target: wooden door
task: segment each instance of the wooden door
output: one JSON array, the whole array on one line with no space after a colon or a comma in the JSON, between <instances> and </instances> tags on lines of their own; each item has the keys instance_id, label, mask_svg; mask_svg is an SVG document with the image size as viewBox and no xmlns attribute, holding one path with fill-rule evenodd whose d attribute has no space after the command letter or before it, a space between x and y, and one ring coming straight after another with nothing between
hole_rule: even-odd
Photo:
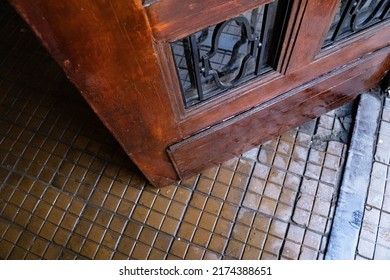
<instances>
[{"instance_id":1,"label":"wooden door","mask_svg":"<svg viewBox=\"0 0 390 280\"><path fill-rule=\"evenodd\" d=\"M390 66L390 40L389 1L339 0L146 0L75 0L61 1L39 0L33 2L26 0L10 0L30 25L100 118L113 134L127 153L153 185L162 186L199 172L205 168L237 155L268 139L353 99L360 93L378 84ZM225 62L218 64L216 58L223 48L227 53ZM229 47L220 47L221 40L231 41ZM238 33L229 33L228 29L235 27Z\"/></svg>"}]
</instances>

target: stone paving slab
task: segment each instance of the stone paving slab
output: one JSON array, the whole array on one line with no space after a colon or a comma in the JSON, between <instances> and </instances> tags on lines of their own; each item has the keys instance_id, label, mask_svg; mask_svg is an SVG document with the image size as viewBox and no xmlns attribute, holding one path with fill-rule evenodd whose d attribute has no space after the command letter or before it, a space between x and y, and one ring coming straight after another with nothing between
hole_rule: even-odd
<instances>
[{"instance_id":1,"label":"stone paving slab","mask_svg":"<svg viewBox=\"0 0 390 280\"><path fill-rule=\"evenodd\" d=\"M377 124L378 131L376 135L375 148L375 152L372 157L372 171L369 177L369 184L366 195L366 199L364 207L362 224L354 258L357 259L390 260L390 159L390 97L385 97L382 103L382 109L379 113L379 120Z\"/></svg>"},{"instance_id":2,"label":"stone paving slab","mask_svg":"<svg viewBox=\"0 0 390 280\"><path fill-rule=\"evenodd\" d=\"M327 252L326 259L353 259L355 255L356 245L358 241L362 221L368 186L370 182L370 175L372 167L372 156L374 153L374 143L376 136L378 119L381 106L381 100L376 96L368 94L363 94L360 99L359 105L355 121L351 143L348 152L348 156L341 186L334 220ZM384 170L381 168L373 168L373 174Z\"/></svg>"},{"instance_id":3,"label":"stone paving slab","mask_svg":"<svg viewBox=\"0 0 390 280\"><path fill-rule=\"evenodd\" d=\"M352 137L340 192L330 239L325 259L390 260L390 98L377 95L378 89L375 95L367 93L361 96Z\"/></svg>"}]
</instances>

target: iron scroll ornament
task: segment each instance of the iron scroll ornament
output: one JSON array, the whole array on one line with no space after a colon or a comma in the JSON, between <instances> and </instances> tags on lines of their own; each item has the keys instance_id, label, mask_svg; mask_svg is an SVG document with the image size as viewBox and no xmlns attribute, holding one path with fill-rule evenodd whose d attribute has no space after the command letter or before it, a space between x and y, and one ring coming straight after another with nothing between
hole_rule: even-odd
<instances>
[{"instance_id":1,"label":"iron scroll ornament","mask_svg":"<svg viewBox=\"0 0 390 280\"><path fill-rule=\"evenodd\" d=\"M259 42L260 38L253 30L247 18L240 16L219 24L215 27L212 37L212 45L209 52L201 58L202 64L200 71L205 78L212 76L217 86L221 89L228 89L233 87L240 82L243 76L245 76L248 63L253 59L257 59L258 49L262 46ZM219 47L221 34L225 28L231 24L233 22L234 22L241 27L241 39L237 41L233 48L231 57L229 61L221 71L212 68L211 59L217 54ZM250 44L250 51L243 59L237 75L231 79L225 82L220 79L224 76L235 70L234 67L240 47L248 41Z\"/></svg>"},{"instance_id":2,"label":"iron scroll ornament","mask_svg":"<svg viewBox=\"0 0 390 280\"><path fill-rule=\"evenodd\" d=\"M383 21L389 19L390 15L390 0L342 0L339 9L326 40L323 46L327 46L337 41L342 39Z\"/></svg>"},{"instance_id":3,"label":"iron scroll ornament","mask_svg":"<svg viewBox=\"0 0 390 280\"><path fill-rule=\"evenodd\" d=\"M356 2L352 5L351 12L351 27L354 32L358 31L378 22L382 20L388 16L390 11L390 2L384 1L379 1L373 8L372 12L367 14L369 15L364 18L361 18L361 14L362 8L366 5L369 0L361 0Z\"/></svg>"},{"instance_id":4,"label":"iron scroll ornament","mask_svg":"<svg viewBox=\"0 0 390 280\"><path fill-rule=\"evenodd\" d=\"M198 31L171 43L171 47L184 105L186 109L222 94L228 93L232 89L275 70L276 63L278 59L282 41L292 5L293 0L274 0L266 4L247 11L235 17Z\"/></svg>"}]
</instances>

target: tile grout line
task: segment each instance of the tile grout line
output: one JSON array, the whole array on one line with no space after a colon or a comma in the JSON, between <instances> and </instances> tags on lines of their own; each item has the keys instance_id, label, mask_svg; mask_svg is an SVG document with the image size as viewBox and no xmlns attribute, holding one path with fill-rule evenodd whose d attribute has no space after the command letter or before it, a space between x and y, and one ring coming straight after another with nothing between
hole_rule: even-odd
<instances>
[{"instance_id":1,"label":"tile grout line","mask_svg":"<svg viewBox=\"0 0 390 280\"><path fill-rule=\"evenodd\" d=\"M374 206L370 206L375 209L379 210L379 215L377 229L376 235L374 243L375 244L372 255L374 260L375 258L378 243L378 239L381 221L382 214L384 213L388 214L388 212L384 210L383 209L385 201L385 199L383 199L380 209ZM376 149L379 139L379 134L382 121L383 123L382 116L383 108L385 103L385 99L384 98L382 106L382 110L380 113L380 120L378 123L378 130L375 149ZM384 178L388 178L389 174L389 166L388 164L384 164L386 167L386 177ZM384 163L375 159L375 155L374 153L373 159L373 163L383 164ZM386 179L385 182L383 196L385 196L387 187ZM359 241L357 244L356 250L356 254L360 256L358 249ZM368 205L368 196L367 194L366 205Z\"/></svg>"},{"instance_id":2,"label":"tile grout line","mask_svg":"<svg viewBox=\"0 0 390 280\"><path fill-rule=\"evenodd\" d=\"M228 247L231 240L236 240L232 238L232 237L234 229L237 223L237 218L239 214L240 209L243 208L243 202L248 191L248 185L250 184L250 180L248 179L248 183L247 181L246 186L239 203L236 204L238 207L236 212L234 216L231 220L232 222L232 226L227 236L227 242L224 247L222 251L220 253L223 260L227 255L226 256L226 251ZM257 163L257 160L253 161L254 164L252 165L249 178L252 178L255 167ZM233 177L231 181L229 184L229 190L232 186L233 188L232 183ZM244 253L244 249L240 255L240 259L241 259ZM257 159L260 152L260 148L257 153L256 157ZM238 162L234 169L235 170L237 170L238 164ZM249 234L246 238L246 241L249 237Z\"/></svg>"},{"instance_id":3,"label":"tile grout line","mask_svg":"<svg viewBox=\"0 0 390 280\"><path fill-rule=\"evenodd\" d=\"M168 208L170 206L174 200L174 197L178 191L180 186L182 186L191 191L191 194L188 199L187 203L183 204L185 205L180 218L179 223L175 231L172 235L164 232L163 233L168 235L172 237L172 239L170 243L165 252L166 253L165 258L166 259L171 255L179 257L175 255L170 253L172 248L175 241L176 240L181 241L181 238L177 236L177 235L184 220L184 218L187 212L190 205L190 202L195 192L195 188L199 181L200 177L201 176L197 176L196 180L191 188L181 185L182 181L179 182L175 184L175 191L173 195L172 193L172 199L168 198L171 200L170 201ZM163 222L170 216L165 215L164 219L162 220L161 225L162 227ZM184 259L188 251L188 247L187 247L184 253L184 257L180 259ZM186 244L187 242L189 244L193 242L186 240ZM214 184L216 182L213 182L213 186ZM193 239L193 236L190 238ZM167 212L168 213L169 209ZM163 231L158 231L161 232Z\"/></svg>"}]
</instances>

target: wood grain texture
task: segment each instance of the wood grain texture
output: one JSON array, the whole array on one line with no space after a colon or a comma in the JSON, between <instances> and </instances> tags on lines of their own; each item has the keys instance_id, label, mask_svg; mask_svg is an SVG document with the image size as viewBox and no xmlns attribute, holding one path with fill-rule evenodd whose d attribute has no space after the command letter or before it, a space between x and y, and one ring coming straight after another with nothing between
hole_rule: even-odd
<instances>
[{"instance_id":1,"label":"wood grain texture","mask_svg":"<svg viewBox=\"0 0 390 280\"><path fill-rule=\"evenodd\" d=\"M309 0L297 0L293 2L290 14L290 19L282 46L281 57L279 61L277 70L282 73L285 73L288 66L291 55L294 49L295 43L297 39L300 28L301 23L306 10L307 6Z\"/></svg>"},{"instance_id":2,"label":"wood grain texture","mask_svg":"<svg viewBox=\"0 0 390 280\"><path fill-rule=\"evenodd\" d=\"M335 5L340 0L294 0L279 61L274 71L235 88L225 94L189 109L184 109L172 54L168 42L262 5L272 0L133 0L70 0L64 1L42 0L9 0L29 24L99 117L150 182L155 186L163 186L177 181L180 176L185 177L200 171L211 164L219 163L268 139L338 106L352 99L359 93L375 85L389 68L390 21L384 22L322 50L320 48L335 11Z\"/></svg>"},{"instance_id":3,"label":"wood grain texture","mask_svg":"<svg viewBox=\"0 0 390 280\"><path fill-rule=\"evenodd\" d=\"M158 41L174 41L209 26L214 25L225 20L236 16L242 13L273 1L274 0L186 0L162 0L149 3L145 6L152 30L154 38Z\"/></svg>"},{"instance_id":4,"label":"wood grain texture","mask_svg":"<svg viewBox=\"0 0 390 280\"><path fill-rule=\"evenodd\" d=\"M390 46L329 74L285 94L278 98L208 129L181 142L170 147L168 152L173 160L178 171L183 177L191 176L212 165L233 157L260 144L261 143L294 127L327 112L355 97L360 93L374 86L382 79L385 72L390 66Z\"/></svg>"},{"instance_id":5,"label":"wood grain texture","mask_svg":"<svg viewBox=\"0 0 390 280\"><path fill-rule=\"evenodd\" d=\"M291 71L300 67L310 64L316 56L319 53L329 29L332 23L339 6L339 0L324 0L322 1L308 0L304 8L303 15L299 23L299 27L293 43L290 48L291 52L288 55L287 63L285 63L286 69L283 69L283 72Z\"/></svg>"},{"instance_id":6,"label":"wood grain texture","mask_svg":"<svg viewBox=\"0 0 390 280\"><path fill-rule=\"evenodd\" d=\"M390 21L363 32L319 52L316 59L305 67L301 67L283 75L276 72L238 87L232 90L225 95L207 102L200 107L187 110L180 123L181 132L185 135L192 135L208 126L212 126L233 115L237 115L263 103L269 101L285 92L290 91L319 77L353 61L367 54L386 47L390 45Z\"/></svg>"},{"instance_id":7,"label":"wood grain texture","mask_svg":"<svg viewBox=\"0 0 390 280\"><path fill-rule=\"evenodd\" d=\"M140 1L116 0L71 0L63 1L41 0L32 1L24 0L12 0L11 2L30 25L52 55L62 67L70 79L77 87L98 116L114 135L124 149L148 179L156 185L166 184L177 180L177 175L165 151L166 146L171 139L167 139L166 135L177 135L170 103L165 92L165 86L161 78L159 63L156 56L150 30Z\"/></svg>"}]
</instances>

